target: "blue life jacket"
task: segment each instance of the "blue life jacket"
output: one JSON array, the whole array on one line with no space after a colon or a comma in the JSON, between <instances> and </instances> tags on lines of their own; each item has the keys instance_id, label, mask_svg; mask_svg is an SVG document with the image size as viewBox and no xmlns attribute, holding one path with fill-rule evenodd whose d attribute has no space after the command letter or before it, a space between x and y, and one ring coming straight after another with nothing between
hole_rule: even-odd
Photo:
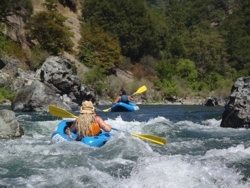
<instances>
[{"instance_id":1,"label":"blue life jacket","mask_svg":"<svg viewBox=\"0 0 250 188\"><path fill-rule=\"evenodd\" d=\"M121 102L128 103L129 103L128 96L126 95L122 95L121 98Z\"/></svg>"}]
</instances>

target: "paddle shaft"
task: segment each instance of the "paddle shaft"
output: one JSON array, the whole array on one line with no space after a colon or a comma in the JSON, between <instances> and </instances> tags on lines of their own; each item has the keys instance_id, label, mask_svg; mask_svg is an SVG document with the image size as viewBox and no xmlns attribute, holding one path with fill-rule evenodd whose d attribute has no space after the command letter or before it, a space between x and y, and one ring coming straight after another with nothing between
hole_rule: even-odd
<instances>
[{"instance_id":1,"label":"paddle shaft","mask_svg":"<svg viewBox=\"0 0 250 188\"><path fill-rule=\"evenodd\" d=\"M159 137L151 135L141 135L133 133L129 133L130 135L136 137L150 141L153 143L161 145L165 145L167 143L166 139ZM112 126L112 130L126 132L121 130L120 130L116 128L113 128Z\"/></svg>"}]
</instances>

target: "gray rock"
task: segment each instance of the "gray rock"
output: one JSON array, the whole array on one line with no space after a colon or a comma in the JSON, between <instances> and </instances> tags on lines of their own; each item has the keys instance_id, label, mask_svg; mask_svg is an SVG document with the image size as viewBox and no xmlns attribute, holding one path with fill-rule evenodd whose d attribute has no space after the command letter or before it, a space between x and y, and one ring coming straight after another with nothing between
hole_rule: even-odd
<instances>
[{"instance_id":1,"label":"gray rock","mask_svg":"<svg viewBox=\"0 0 250 188\"><path fill-rule=\"evenodd\" d=\"M225 106L225 109L222 115L222 121L220 126L223 127L239 128L246 127L250 127L250 77L239 77L232 87L231 92L231 94Z\"/></svg>"},{"instance_id":2,"label":"gray rock","mask_svg":"<svg viewBox=\"0 0 250 188\"><path fill-rule=\"evenodd\" d=\"M0 110L0 138L13 138L22 136L24 134L23 129L19 126L19 122L17 120L14 112L9 110Z\"/></svg>"},{"instance_id":3,"label":"gray rock","mask_svg":"<svg viewBox=\"0 0 250 188\"><path fill-rule=\"evenodd\" d=\"M15 99L12 101L11 108L14 111L48 111L48 107L51 103L51 105L55 105L59 107L68 110L72 109L68 106L69 105L64 104L62 100L57 96L55 91L51 89L41 82L37 81L35 81L29 86L27 86L23 89L19 91Z\"/></svg>"},{"instance_id":4,"label":"gray rock","mask_svg":"<svg viewBox=\"0 0 250 188\"><path fill-rule=\"evenodd\" d=\"M224 106L226 103L225 99L224 99L221 97L217 97L211 96L213 97L208 97L205 101L204 106Z\"/></svg>"},{"instance_id":5,"label":"gray rock","mask_svg":"<svg viewBox=\"0 0 250 188\"><path fill-rule=\"evenodd\" d=\"M60 95L64 95L65 94L74 102L80 105L82 104L82 101L86 100L90 100L95 103L96 99L96 94L92 91L88 90L88 88L82 84L80 79L79 78L72 70L72 66L68 59L67 59L63 57L53 56L49 56L44 63L41 67L41 68L36 71L36 75L39 76L41 81L45 83L46 82L49 84L54 85L52 86L58 89Z\"/></svg>"},{"instance_id":6,"label":"gray rock","mask_svg":"<svg viewBox=\"0 0 250 188\"><path fill-rule=\"evenodd\" d=\"M4 68L6 65L6 63L5 56L4 56L0 58L0 69Z\"/></svg>"},{"instance_id":7,"label":"gray rock","mask_svg":"<svg viewBox=\"0 0 250 188\"><path fill-rule=\"evenodd\" d=\"M0 71L0 88L4 88L9 91L12 91L13 89L13 84L12 84L14 80L14 79L11 78L11 76L5 73L1 70Z\"/></svg>"},{"instance_id":8,"label":"gray rock","mask_svg":"<svg viewBox=\"0 0 250 188\"><path fill-rule=\"evenodd\" d=\"M108 101L109 100L100 99L98 105L112 105L112 102Z\"/></svg>"},{"instance_id":9,"label":"gray rock","mask_svg":"<svg viewBox=\"0 0 250 188\"><path fill-rule=\"evenodd\" d=\"M95 105L97 100L94 92L90 90L86 86L82 84L78 76L73 72L71 64L67 58L56 56L49 56L43 64L40 69L35 72L31 71L24 71L19 68L21 63L17 60L6 57L0 59L0 61L4 68L0 72L0 87L4 87L10 91L18 93L16 97L11 104L11 109L14 111L48 111L48 105L55 105L66 110L70 110L78 105L81 105L83 101L87 100L91 100ZM3 71L6 71L12 73L11 76L7 74Z\"/></svg>"}]
</instances>

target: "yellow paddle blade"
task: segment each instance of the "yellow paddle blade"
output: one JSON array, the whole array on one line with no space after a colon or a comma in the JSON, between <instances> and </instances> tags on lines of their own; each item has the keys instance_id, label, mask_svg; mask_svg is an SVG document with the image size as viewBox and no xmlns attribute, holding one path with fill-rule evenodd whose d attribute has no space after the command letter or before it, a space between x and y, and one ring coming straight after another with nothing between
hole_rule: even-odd
<instances>
[{"instance_id":1,"label":"yellow paddle blade","mask_svg":"<svg viewBox=\"0 0 250 188\"><path fill-rule=\"evenodd\" d=\"M165 145L167 142L168 141L164 138L151 135L142 135L131 133L130 133L131 135L139 138L151 141L153 143L161 145Z\"/></svg>"},{"instance_id":2,"label":"yellow paddle blade","mask_svg":"<svg viewBox=\"0 0 250 188\"><path fill-rule=\"evenodd\" d=\"M107 112L111 111L111 108L107 108L109 109L104 109L103 112Z\"/></svg>"},{"instance_id":3,"label":"yellow paddle blade","mask_svg":"<svg viewBox=\"0 0 250 188\"><path fill-rule=\"evenodd\" d=\"M157 136L146 134L140 134L140 136L146 139L146 137L148 141L149 140L157 144L164 145L167 143L167 140L164 138Z\"/></svg>"},{"instance_id":4,"label":"yellow paddle blade","mask_svg":"<svg viewBox=\"0 0 250 188\"><path fill-rule=\"evenodd\" d=\"M132 95L134 95L139 94L145 92L147 89L145 85L141 87Z\"/></svg>"},{"instance_id":5,"label":"yellow paddle blade","mask_svg":"<svg viewBox=\"0 0 250 188\"><path fill-rule=\"evenodd\" d=\"M52 115L64 118L76 118L78 117L65 110L55 106L51 105L49 107L49 111L51 115L52 113Z\"/></svg>"}]
</instances>

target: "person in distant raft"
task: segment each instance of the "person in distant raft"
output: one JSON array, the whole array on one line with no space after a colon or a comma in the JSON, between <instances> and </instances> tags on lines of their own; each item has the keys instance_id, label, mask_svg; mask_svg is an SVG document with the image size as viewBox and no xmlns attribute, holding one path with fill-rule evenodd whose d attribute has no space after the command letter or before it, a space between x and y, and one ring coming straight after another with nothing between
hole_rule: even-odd
<instances>
[{"instance_id":1,"label":"person in distant raft","mask_svg":"<svg viewBox=\"0 0 250 188\"><path fill-rule=\"evenodd\" d=\"M128 96L123 88L122 90L121 88L119 96L117 97L114 103L114 104L118 102L130 103L129 102L129 101L133 101L133 97L132 96Z\"/></svg>"},{"instance_id":2,"label":"person in distant raft","mask_svg":"<svg viewBox=\"0 0 250 188\"><path fill-rule=\"evenodd\" d=\"M77 137L78 136L76 140L80 141L83 137L93 136L97 136L101 131L102 130L109 132L111 131L111 125L104 122L104 120L100 117L95 114L93 103L90 101L84 101L80 110L80 114L79 116L70 127L66 129L66 133L70 138L74 139L70 132L70 131L73 132L77 133Z\"/></svg>"}]
</instances>

